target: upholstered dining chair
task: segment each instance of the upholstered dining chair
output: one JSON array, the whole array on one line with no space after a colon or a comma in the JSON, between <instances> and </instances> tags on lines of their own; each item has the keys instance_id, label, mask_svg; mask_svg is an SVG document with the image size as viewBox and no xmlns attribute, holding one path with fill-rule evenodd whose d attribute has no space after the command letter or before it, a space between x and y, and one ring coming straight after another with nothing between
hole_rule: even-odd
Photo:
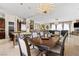
<instances>
[{"instance_id":1,"label":"upholstered dining chair","mask_svg":"<svg viewBox=\"0 0 79 59\"><path fill-rule=\"evenodd\" d=\"M31 40L35 40L39 37L38 32L34 31L31 33ZM34 48L36 47L32 44L30 45L33 45L33 49Z\"/></svg>"},{"instance_id":2,"label":"upholstered dining chair","mask_svg":"<svg viewBox=\"0 0 79 59\"><path fill-rule=\"evenodd\" d=\"M68 30L63 30L62 29L61 34L63 37L67 31L68 33Z\"/></svg>"},{"instance_id":3,"label":"upholstered dining chair","mask_svg":"<svg viewBox=\"0 0 79 59\"><path fill-rule=\"evenodd\" d=\"M17 39L19 45L20 53L21 56L30 56L31 55L29 46L27 40L28 39L25 39L24 35L19 35L18 34Z\"/></svg>"},{"instance_id":4,"label":"upholstered dining chair","mask_svg":"<svg viewBox=\"0 0 79 59\"><path fill-rule=\"evenodd\" d=\"M32 38L37 37L39 35L35 32L32 33Z\"/></svg>"},{"instance_id":5,"label":"upholstered dining chair","mask_svg":"<svg viewBox=\"0 0 79 59\"><path fill-rule=\"evenodd\" d=\"M40 33L39 31L40 38L44 37L45 36L43 31L41 31Z\"/></svg>"},{"instance_id":6,"label":"upholstered dining chair","mask_svg":"<svg viewBox=\"0 0 79 59\"><path fill-rule=\"evenodd\" d=\"M67 31L62 39L61 38L60 44L58 44L54 47L48 50L46 53L47 56L64 56L64 51L65 45L65 41L68 35L68 33Z\"/></svg>"}]
</instances>

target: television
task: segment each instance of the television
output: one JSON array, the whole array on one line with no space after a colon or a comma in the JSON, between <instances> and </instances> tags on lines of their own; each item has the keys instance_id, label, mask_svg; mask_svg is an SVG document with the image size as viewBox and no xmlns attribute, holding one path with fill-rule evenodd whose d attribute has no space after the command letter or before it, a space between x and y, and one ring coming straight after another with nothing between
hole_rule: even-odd
<instances>
[{"instance_id":1,"label":"television","mask_svg":"<svg viewBox=\"0 0 79 59\"><path fill-rule=\"evenodd\" d=\"M75 22L77 23L74 23L74 28L79 28L79 22Z\"/></svg>"}]
</instances>

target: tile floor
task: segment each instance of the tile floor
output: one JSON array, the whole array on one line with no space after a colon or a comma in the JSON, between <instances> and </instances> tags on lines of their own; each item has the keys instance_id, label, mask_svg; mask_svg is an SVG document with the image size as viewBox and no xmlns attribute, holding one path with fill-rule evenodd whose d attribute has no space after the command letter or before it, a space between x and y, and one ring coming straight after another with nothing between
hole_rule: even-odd
<instances>
[{"instance_id":1,"label":"tile floor","mask_svg":"<svg viewBox=\"0 0 79 59\"><path fill-rule=\"evenodd\" d=\"M65 47L65 56L79 56L79 36L70 35L72 36L68 36L67 40L66 38ZM15 48L13 46L13 42L10 41L6 39L2 39L4 40L0 40L0 56L20 56L18 44ZM38 50L36 49L31 49L31 53L33 57L34 56L38 54Z\"/></svg>"}]
</instances>

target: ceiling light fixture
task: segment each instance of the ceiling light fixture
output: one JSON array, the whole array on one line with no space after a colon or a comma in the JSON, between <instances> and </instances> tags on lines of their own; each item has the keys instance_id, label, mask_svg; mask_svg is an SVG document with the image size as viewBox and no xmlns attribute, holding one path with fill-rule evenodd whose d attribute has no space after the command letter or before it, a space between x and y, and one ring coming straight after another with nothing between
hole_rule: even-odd
<instances>
[{"instance_id":1,"label":"ceiling light fixture","mask_svg":"<svg viewBox=\"0 0 79 59\"><path fill-rule=\"evenodd\" d=\"M48 4L44 3L46 4L40 4L40 8L39 6L40 11L46 14L47 13L51 11L52 9L53 4L52 6L52 4Z\"/></svg>"}]
</instances>

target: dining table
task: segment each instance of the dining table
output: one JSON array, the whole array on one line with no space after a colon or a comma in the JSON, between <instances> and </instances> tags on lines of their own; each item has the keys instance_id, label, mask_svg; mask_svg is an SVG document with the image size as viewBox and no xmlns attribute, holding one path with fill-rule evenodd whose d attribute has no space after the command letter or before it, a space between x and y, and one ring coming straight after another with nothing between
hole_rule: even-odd
<instances>
[{"instance_id":1,"label":"dining table","mask_svg":"<svg viewBox=\"0 0 79 59\"><path fill-rule=\"evenodd\" d=\"M31 41L32 44L36 46L42 45L46 46L50 48L57 46L56 45L59 41L60 37L59 36L55 36L53 37L49 37L37 38L33 38Z\"/></svg>"}]
</instances>

